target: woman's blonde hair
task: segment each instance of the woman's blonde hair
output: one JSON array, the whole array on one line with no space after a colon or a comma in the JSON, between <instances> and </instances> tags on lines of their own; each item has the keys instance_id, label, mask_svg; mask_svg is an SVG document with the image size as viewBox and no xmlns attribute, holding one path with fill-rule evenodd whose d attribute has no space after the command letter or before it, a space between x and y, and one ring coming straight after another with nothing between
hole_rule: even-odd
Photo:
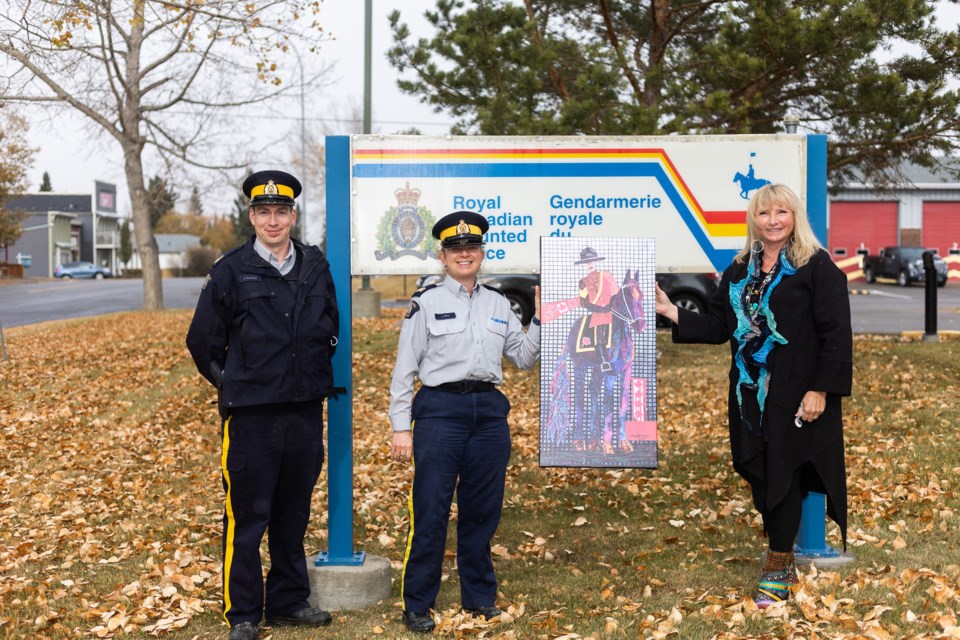
<instances>
[{"instance_id":1,"label":"woman's blonde hair","mask_svg":"<svg viewBox=\"0 0 960 640\"><path fill-rule=\"evenodd\" d=\"M819 250L823 248L813 231L803 204L795 193L784 184L769 184L758 189L749 202L746 217L747 237L745 246L733 259L741 264L749 259L753 243L759 240L756 223L756 217L759 211L768 209L776 205L780 205L793 212L794 222L793 232L786 245L788 259L794 267L804 266Z\"/></svg>"}]
</instances>

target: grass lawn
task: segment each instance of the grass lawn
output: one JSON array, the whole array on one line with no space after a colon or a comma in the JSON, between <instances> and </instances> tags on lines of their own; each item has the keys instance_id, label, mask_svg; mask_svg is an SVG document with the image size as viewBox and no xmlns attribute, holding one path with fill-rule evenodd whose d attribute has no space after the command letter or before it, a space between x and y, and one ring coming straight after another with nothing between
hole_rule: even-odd
<instances>
[{"instance_id":1,"label":"grass lawn","mask_svg":"<svg viewBox=\"0 0 960 640\"><path fill-rule=\"evenodd\" d=\"M503 519L493 547L507 623L481 624L460 616L453 526L438 607L442 618L438 636L464 638L863 638L960 637L956 611L960 608L960 448L958 394L960 382L960 340L933 344L859 336L855 343L855 391L845 405L850 501L850 548L857 560L837 570L809 568L794 600L761 613L749 598L759 573L760 525L745 484L731 470L725 429L727 348L673 345L661 332L659 370L660 467L655 470L540 469L538 465L538 376L512 369L506 371L505 391L512 401L513 450ZM0 637L63 638L161 635L175 639L227 637L219 615L222 489L219 471L219 429L212 392L195 372L183 344L189 311L123 314L15 328L5 332L10 361L0 367ZM412 468L389 461L388 385L402 310L386 310L382 318L354 321L355 547L392 560L397 580L407 528L406 499ZM275 639L412 637L399 625L398 583L391 600L364 610L336 612L332 626L319 632L282 629L263 631ZM314 516L306 542L310 554L326 548L325 478L314 493ZM835 527L830 526L830 541L839 544Z\"/></svg>"}]
</instances>

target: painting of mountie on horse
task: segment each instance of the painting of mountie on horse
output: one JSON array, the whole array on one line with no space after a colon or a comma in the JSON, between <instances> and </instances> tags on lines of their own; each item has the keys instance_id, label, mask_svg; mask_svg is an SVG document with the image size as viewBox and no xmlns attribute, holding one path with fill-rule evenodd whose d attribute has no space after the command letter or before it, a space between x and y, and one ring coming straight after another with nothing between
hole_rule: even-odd
<instances>
[{"instance_id":1,"label":"painting of mountie on horse","mask_svg":"<svg viewBox=\"0 0 960 640\"><path fill-rule=\"evenodd\" d=\"M763 186L770 184L770 181L760 178L756 178L754 174L754 167L750 163L747 175L736 171L733 182L738 183L740 187L740 197L749 201L751 192L756 190Z\"/></svg>"},{"instance_id":2,"label":"painting of mountie on horse","mask_svg":"<svg viewBox=\"0 0 960 640\"><path fill-rule=\"evenodd\" d=\"M636 339L646 326L643 309L643 295L639 281L639 269L628 269L619 285L611 273L597 268L598 263L604 260L592 247L585 247L574 264L585 267L587 272L579 282L579 293L577 297L541 305L542 322L549 323L574 310L588 311L574 319L568 330L564 346L556 361L549 386L549 404L545 409L546 418L542 433L551 450L564 450L585 453L578 458L586 461L588 457L630 453L635 449L627 432L628 421L646 419L631 415Z\"/></svg>"}]
</instances>

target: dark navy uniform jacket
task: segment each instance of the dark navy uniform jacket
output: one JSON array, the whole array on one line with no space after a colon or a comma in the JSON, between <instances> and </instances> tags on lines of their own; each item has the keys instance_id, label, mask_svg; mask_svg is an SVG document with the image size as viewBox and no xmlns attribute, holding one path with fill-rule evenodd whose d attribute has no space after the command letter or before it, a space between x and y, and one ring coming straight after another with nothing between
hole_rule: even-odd
<instances>
[{"instance_id":1,"label":"dark navy uniform jacket","mask_svg":"<svg viewBox=\"0 0 960 640\"><path fill-rule=\"evenodd\" d=\"M257 254L252 239L247 243L226 253L212 268L203 288L187 336L187 345L200 374L220 389L221 404L227 409L245 406L314 400L329 396L333 391L332 358L339 329L339 317L334 286L328 263L319 248L293 241L297 256L295 288L273 267Z\"/></svg>"}]
</instances>

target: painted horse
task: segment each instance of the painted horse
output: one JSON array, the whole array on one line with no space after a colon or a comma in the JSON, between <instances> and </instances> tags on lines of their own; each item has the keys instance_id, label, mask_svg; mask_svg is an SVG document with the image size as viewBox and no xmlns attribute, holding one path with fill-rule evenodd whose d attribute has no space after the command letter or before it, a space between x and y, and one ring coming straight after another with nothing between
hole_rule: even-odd
<instances>
[{"instance_id":1,"label":"painted horse","mask_svg":"<svg viewBox=\"0 0 960 640\"><path fill-rule=\"evenodd\" d=\"M546 432L553 444L571 446L576 450L601 449L606 453L633 449L626 438L626 422L628 413L634 354L634 330L638 333L645 327L642 304L643 297L638 280L639 272L631 274L628 268L619 292L611 299L612 320L608 331L602 332L590 327L591 314L584 315L574 321L556 364L550 387L551 402L548 412ZM573 397L573 421L570 420L570 398L571 388ZM572 369L573 387L570 383Z\"/></svg>"}]
</instances>

